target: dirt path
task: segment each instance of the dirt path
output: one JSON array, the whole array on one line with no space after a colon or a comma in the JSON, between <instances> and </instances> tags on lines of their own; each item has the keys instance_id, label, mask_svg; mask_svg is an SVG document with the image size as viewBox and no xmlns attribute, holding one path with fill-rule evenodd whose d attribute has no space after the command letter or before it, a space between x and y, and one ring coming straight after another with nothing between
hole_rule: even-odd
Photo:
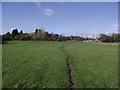
<instances>
[{"instance_id":1,"label":"dirt path","mask_svg":"<svg viewBox=\"0 0 120 90\"><path fill-rule=\"evenodd\" d=\"M69 88L71 89L69 90L75 90L76 87L75 78L73 74L72 68L69 61L70 57L63 49L65 46L66 45L63 45L59 48L61 49L64 54L65 52L66 57L67 55L66 62L67 68L68 70L69 82L70 83L68 87Z\"/></svg>"},{"instance_id":2,"label":"dirt path","mask_svg":"<svg viewBox=\"0 0 120 90\"><path fill-rule=\"evenodd\" d=\"M76 87L75 82L74 76L72 70L71 66L69 62L69 55L66 60L67 60L67 65L69 77L69 81L70 83L69 88L72 88L70 89L75 90Z\"/></svg>"}]
</instances>

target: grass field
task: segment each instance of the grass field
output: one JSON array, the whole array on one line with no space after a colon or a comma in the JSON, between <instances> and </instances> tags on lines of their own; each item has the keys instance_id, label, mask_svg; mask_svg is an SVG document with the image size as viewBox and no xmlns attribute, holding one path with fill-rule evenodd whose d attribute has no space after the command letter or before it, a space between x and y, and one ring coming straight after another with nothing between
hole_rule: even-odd
<instances>
[{"instance_id":1,"label":"grass field","mask_svg":"<svg viewBox=\"0 0 120 90\"><path fill-rule=\"evenodd\" d=\"M104 44L95 43L83 42L72 41L68 42L57 42L27 41L9 41L9 42L3 45L2 48L2 63L2 70L3 78L2 85L3 83L3 88L7 87L8 88L20 87L27 88L33 88L37 87L48 88L66 88L71 86L70 77L71 75L72 79L73 80L71 80L74 85L75 88L117 88L118 86L118 45ZM69 70L72 72L70 76ZM68 68L67 64L68 63L69 63L69 68ZM67 58L68 60L69 62L67 62Z\"/></svg>"}]
</instances>

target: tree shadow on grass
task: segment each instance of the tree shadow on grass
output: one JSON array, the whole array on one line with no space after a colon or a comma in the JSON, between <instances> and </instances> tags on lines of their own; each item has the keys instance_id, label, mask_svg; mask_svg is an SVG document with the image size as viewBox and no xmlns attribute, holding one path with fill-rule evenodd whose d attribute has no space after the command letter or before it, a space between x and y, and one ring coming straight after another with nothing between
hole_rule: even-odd
<instances>
[{"instance_id":1,"label":"tree shadow on grass","mask_svg":"<svg viewBox=\"0 0 120 90\"><path fill-rule=\"evenodd\" d=\"M0 41L0 44L3 45L15 44L16 44L16 42L10 41Z\"/></svg>"},{"instance_id":2,"label":"tree shadow on grass","mask_svg":"<svg viewBox=\"0 0 120 90\"><path fill-rule=\"evenodd\" d=\"M7 44L9 42L5 41L0 41L0 44L4 45L2 44Z\"/></svg>"}]
</instances>

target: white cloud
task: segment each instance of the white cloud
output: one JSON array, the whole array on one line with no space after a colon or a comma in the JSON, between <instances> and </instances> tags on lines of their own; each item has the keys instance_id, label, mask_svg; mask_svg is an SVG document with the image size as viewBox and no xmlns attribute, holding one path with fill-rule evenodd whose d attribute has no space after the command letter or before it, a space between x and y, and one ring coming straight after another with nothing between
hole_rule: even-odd
<instances>
[{"instance_id":1,"label":"white cloud","mask_svg":"<svg viewBox=\"0 0 120 90\"><path fill-rule=\"evenodd\" d=\"M41 2L35 2L37 6L41 13L41 10L43 14L47 16L53 16L54 12L55 11L49 8L44 9L42 6ZM37 0L37 1L38 1L39 0Z\"/></svg>"},{"instance_id":2,"label":"white cloud","mask_svg":"<svg viewBox=\"0 0 120 90\"><path fill-rule=\"evenodd\" d=\"M49 16L53 16L54 12L52 9L46 8L48 9L44 9L43 11L44 15Z\"/></svg>"}]
</instances>

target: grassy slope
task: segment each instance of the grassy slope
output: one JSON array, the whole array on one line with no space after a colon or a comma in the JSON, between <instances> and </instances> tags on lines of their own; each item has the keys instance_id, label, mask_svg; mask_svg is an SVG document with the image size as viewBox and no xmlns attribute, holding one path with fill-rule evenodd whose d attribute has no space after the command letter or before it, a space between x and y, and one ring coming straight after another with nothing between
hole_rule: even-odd
<instances>
[{"instance_id":1,"label":"grassy slope","mask_svg":"<svg viewBox=\"0 0 120 90\"><path fill-rule=\"evenodd\" d=\"M68 80L67 67L65 61L66 57L61 51L59 48L63 45L63 43L55 42L36 42L28 41L24 42L20 41L18 42L12 41L7 44L3 45L3 87L17 87L23 85L24 85L23 87L61 87L67 87L69 83Z\"/></svg>"},{"instance_id":2,"label":"grassy slope","mask_svg":"<svg viewBox=\"0 0 120 90\"><path fill-rule=\"evenodd\" d=\"M103 45L94 43L76 42L67 42L69 43L63 42L34 42L30 41L22 42L12 41L7 44L3 45L3 87L15 87L20 85L24 85L23 87L49 87L57 88L62 87L66 87L69 85L69 81L67 68L66 63L66 58L69 54L70 58L70 63L72 67L72 69L74 73L75 80L77 87L117 87L117 79L118 81L117 73L118 69L117 68L117 60L118 56L117 51L117 46L109 45ZM60 47L62 46L64 45L66 46L61 49Z\"/></svg>"},{"instance_id":3,"label":"grassy slope","mask_svg":"<svg viewBox=\"0 0 120 90\"><path fill-rule=\"evenodd\" d=\"M75 82L76 80L77 87L83 88L88 87L86 88L95 87L93 88L98 87L105 88L109 87L109 88L113 87L117 87L118 85L118 52L117 46L111 45L103 45L95 43L87 43L83 42L79 43L80 42L75 42L66 46L65 49L70 57L70 61L74 72L74 75L76 79Z\"/></svg>"}]
</instances>

